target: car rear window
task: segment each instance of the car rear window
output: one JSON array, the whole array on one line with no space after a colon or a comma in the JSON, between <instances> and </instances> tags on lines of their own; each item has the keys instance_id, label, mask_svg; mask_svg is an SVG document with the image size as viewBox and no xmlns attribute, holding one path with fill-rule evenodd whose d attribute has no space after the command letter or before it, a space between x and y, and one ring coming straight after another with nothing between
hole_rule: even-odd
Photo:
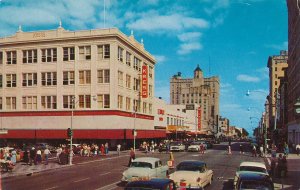
<instances>
[{"instance_id":1,"label":"car rear window","mask_svg":"<svg viewBox=\"0 0 300 190\"><path fill-rule=\"evenodd\" d=\"M135 167L148 168L152 168L152 164L145 162L132 162L131 165L131 167Z\"/></svg>"},{"instance_id":2,"label":"car rear window","mask_svg":"<svg viewBox=\"0 0 300 190\"><path fill-rule=\"evenodd\" d=\"M266 173L266 169L260 167L248 166L241 166L240 169L240 171L246 171L259 172Z\"/></svg>"}]
</instances>

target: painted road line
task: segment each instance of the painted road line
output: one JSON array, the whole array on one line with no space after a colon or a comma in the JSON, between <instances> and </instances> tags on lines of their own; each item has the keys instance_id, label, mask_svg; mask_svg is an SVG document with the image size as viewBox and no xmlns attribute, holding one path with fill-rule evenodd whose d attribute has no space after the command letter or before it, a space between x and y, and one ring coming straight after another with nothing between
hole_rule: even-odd
<instances>
[{"instance_id":1,"label":"painted road line","mask_svg":"<svg viewBox=\"0 0 300 190\"><path fill-rule=\"evenodd\" d=\"M58 188L58 186L54 186L46 189L43 190L49 190Z\"/></svg>"},{"instance_id":2,"label":"painted road line","mask_svg":"<svg viewBox=\"0 0 300 190\"><path fill-rule=\"evenodd\" d=\"M111 173L112 172L108 172L100 174L99 175L99 176L103 176Z\"/></svg>"},{"instance_id":3,"label":"painted road line","mask_svg":"<svg viewBox=\"0 0 300 190\"><path fill-rule=\"evenodd\" d=\"M90 179L89 176L88 178L83 178L78 180L72 181L75 183L83 181Z\"/></svg>"},{"instance_id":4,"label":"painted road line","mask_svg":"<svg viewBox=\"0 0 300 190\"><path fill-rule=\"evenodd\" d=\"M116 181L118 182L115 182L111 184L104 186L100 188L94 190L107 190L111 188L115 188L116 188L116 184L120 183L120 181ZM113 186L114 186L115 187L113 187Z\"/></svg>"},{"instance_id":5,"label":"painted road line","mask_svg":"<svg viewBox=\"0 0 300 190\"><path fill-rule=\"evenodd\" d=\"M94 160L83 162L76 164L74 165L83 165L88 163L99 162L109 160L120 158L125 157L129 157L129 155L125 155L123 156L114 157L110 158L107 158L99 160Z\"/></svg>"}]
</instances>

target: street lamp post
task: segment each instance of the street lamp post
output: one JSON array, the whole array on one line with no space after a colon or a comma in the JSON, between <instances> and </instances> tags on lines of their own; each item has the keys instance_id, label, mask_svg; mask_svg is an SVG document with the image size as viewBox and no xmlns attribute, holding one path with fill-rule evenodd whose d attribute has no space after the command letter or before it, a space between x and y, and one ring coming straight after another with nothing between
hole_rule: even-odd
<instances>
[{"instance_id":1,"label":"street lamp post","mask_svg":"<svg viewBox=\"0 0 300 190\"><path fill-rule=\"evenodd\" d=\"M134 123L133 138L133 149L135 153L136 141L136 116L137 112L136 114L137 110L137 105L135 106L134 115Z\"/></svg>"},{"instance_id":2,"label":"street lamp post","mask_svg":"<svg viewBox=\"0 0 300 190\"><path fill-rule=\"evenodd\" d=\"M72 148L73 149L72 145L73 137L73 118L74 114L75 102L75 96L72 96L72 102L71 117L71 127L70 125L71 129L70 127L71 131L70 140L70 144L69 159L69 165L72 165L73 152Z\"/></svg>"}]
</instances>

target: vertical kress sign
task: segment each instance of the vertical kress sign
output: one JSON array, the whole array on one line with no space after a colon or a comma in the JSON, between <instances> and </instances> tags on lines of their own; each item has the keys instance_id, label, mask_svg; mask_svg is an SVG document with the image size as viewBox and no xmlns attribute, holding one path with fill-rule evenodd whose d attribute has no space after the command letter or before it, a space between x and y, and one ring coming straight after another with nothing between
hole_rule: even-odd
<instances>
[{"instance_id":1,"label":"vertical kress sign","mask_svg":"<svg viewBox=\"0 0 300 190\"><path fill-rule=\"evenodd\" d=\"M200 125L202 125L201 120L201 107L198 107L198 111L197 109L198 113L198 131L201 131L202 126Z\"/></svg>"},{"instance_id":2,"label":"vertical kress sign","mask_svg":"<svg viewBox=\"0 0 300 190\"><path fill-rule=\"evenodd\" d=\"M141 90L142 98L148 98L148 67L145 65L143 65L142 68L142 86Z\"/></svg>"}]
</instances>

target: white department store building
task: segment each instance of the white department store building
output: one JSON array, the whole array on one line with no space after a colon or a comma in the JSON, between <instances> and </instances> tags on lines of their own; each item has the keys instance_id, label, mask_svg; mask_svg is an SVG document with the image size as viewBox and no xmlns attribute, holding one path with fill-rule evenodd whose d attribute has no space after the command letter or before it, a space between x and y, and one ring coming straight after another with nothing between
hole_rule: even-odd
<instances>
[{"instance_id":1,"label":"white department store building","mask_svg":"<svg viewBox=\"0 0 300 190\"><path fill-rule=\"evenodd\" d=\"M154 96L154 76L155 58L145 50L143 44L136 41L133 35L127 36L115 28L78 31L68 31L61 27L55 30L27 32L19 31L13 36L0 38L0 89L1 129L6 129L9 133L0 135L0 138L13 139L63 139L67 138L66 130L72 126L75 139L133 139L132 129L137 129L138 134L137 138L160 138L165 137L165 130L154 130L153 100ZM148 98L139 98L141 81L142 65L148 66ZM74 109L71 108L74 101Z\"/></svg>"}]
</instances>

